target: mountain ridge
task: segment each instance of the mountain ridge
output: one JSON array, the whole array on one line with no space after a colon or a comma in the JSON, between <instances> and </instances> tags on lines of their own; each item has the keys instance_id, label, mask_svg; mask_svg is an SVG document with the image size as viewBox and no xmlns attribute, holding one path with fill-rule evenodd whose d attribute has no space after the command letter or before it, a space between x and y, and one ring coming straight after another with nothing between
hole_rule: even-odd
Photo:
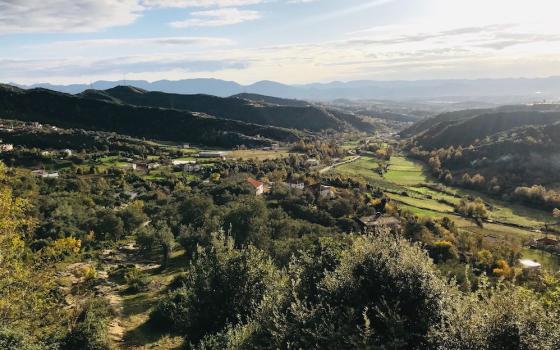
<instances>
[{"instance_id":1,"label":"mountain ridge","mask_svg":"<svg viewBox=\"0 0 560 350\"><path fill-rule=\"evenodd\" d=\"M489 97L505 99L515 97L522 98L526 101L533 101L545 99L560 99L560 76L543 78L474 79L457 79L398 81L359 80L343 82L318 83L291 85L265 80L246 85L231 81L209 78L174 80L161 80L150 82L143 80L136 80L126 81L124 85L133 85L143 89L170 93L191 94L202 93L222 97L226 97L242 93L252 93L283 98L296 98L310 100L330 100L339 98L362 99L389 99L393 100L410 99L454 98L459 100L480 97ZM91 84L53 85L45 83L29 85L16 85L23 88L41 87L74 94L82 92L90 88L104 90L123 84L123 81L97 81Z\"/></svg>"}]
</instances>

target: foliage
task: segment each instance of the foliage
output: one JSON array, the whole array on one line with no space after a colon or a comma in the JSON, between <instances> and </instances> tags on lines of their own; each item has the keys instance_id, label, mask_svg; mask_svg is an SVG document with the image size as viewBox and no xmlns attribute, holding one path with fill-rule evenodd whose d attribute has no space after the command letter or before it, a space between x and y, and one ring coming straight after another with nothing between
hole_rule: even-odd
<instances>
[{"instance_id":1,"label":"foliage","mask_svg":"<svg viewBox=\"0 0 560 350\"><path fill-rule=\"evenodd\" d=\"M151 317L154 324L165 325L171 329L185 336L189 342L198 342L204 335L220 331L228 324L234 324L245 320L251 315L254 306L259 304L267 291L278 287L279 273L269 258L262 252L252 247L243 248L238 250L234 246L232 238L221 234L214 235L212 245L206 249L201 249L190 265L186 275L182 280L182 286L178 288L162 299L156 307Z\"/></svg>"}]
</instances>

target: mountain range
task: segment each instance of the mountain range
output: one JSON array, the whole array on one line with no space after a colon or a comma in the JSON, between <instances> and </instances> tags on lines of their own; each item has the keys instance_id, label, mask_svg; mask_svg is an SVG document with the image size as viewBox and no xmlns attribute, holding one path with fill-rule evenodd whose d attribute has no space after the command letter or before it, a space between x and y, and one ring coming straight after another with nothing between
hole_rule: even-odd
<instances>
[{"instance_id":1,"label":"mountain range","mask_svg":"<svg viewBox=\"0 0 560 350\"><path fill-rule=\"evenodd\" d=\"M98 81L90 84L57 85L45 84L36 84L28 86L17 85L22 88L34 88L39 87L57 91L75 94L80 93L88 89L105 90L121 85L129 85L146 90L182 94L206 94L224 97L245 93L279 97L284 98L310 100L331 100L340 98L357 99L426 100L437 99L443 103L447 103L471 99L490 100L502 103L509 103L513 101L524 102L530 102L545 99L560 100L560 77L542 78L483 79L471 80L465 79L443 80L389 81L378 81L364 80L344 82L317 83L301 85L289 85L271 81L262 81L248 85L242 85L235 82L216 79L189 79L172 81L168 80L162 80L151 82L142 80L126 81Z\"/></svg>"}]
</instances>

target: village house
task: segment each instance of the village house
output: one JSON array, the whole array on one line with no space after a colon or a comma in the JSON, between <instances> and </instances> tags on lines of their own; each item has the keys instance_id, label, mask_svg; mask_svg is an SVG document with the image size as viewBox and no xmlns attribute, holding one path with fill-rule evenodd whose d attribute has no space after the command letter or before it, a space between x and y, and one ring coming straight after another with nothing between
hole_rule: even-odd
<instances>
[{"instance_id":1,"label":"village house","mask_svg":"<svg viewBox=\"0 0 560 350\"><path fill-rule=\"evenodd\" d=\"M133 163L128 163L130 164L126 164L123 168L126 170L130 170L135 171L137 170L137 164Z\"/></svg>"},{"instance_id":2,"label":"village house","mask_svg":"<svg viewBox=\"0 0 560 350\"><path fill-rule=\"evenodd\" d=\"M321 198L326 198L331 199L336 197L336 192L334 187L330 186L320 185L320 188L319 193Z\"/></svg>"},{"instance_id":3,"label":"village house","mask_svg":"<svg viewBox=\"0 0 560 350\"><path fill-rule=\"evenodd\" d=\"M44 170L35 170L31 172L34 176L42 178L57 178L59 177L59 173L57 172L48 172Z\"/></svg>"},{"instance_id":4,"label":"village house","mask_svg":"<svg viewBox=\"0 0 560 350\"><path fill-rule=\"evenodd\" d=\"M183 170L183 171L188 172L198 172L202 169L200 165L195 162L192 163L191 163L184 165Z\"/></svg>"},{"instance_id":5,"label":"village house","mask_svg":"<svg viewBox=\"0 0 560 350\"><path fill-rule=\"evenodd\" d=\"M529 259L521 259L520 258L519 263L526 278L527 277L532 277L536 275L541 271L542 265L539 263L533 260Z\"/></svg>"},{"instance_id":6,"label":"village house","mask_svg":"<svg viewBox=\"0 0 560 350\"><path fill-rule=\"evenodd\" d=\"M12 144L0 144L0 151L3 152L8 152L13 151L14 147Z\"/></svg>"},{"instance_id":7,"label":"village house","mask_svg":"<svg viewBox=\"0 0 560 350\"><path fill-rule=\"evenodd\" d=\"M68 149L65 149L60 152L62 153L67 157L71 157L73 153L72 150Z\"/></svg>"},{"instance_id":8,"label":"village house","mask_svg":"<svg viewBox=\"0 0 560 350\"><path fill-rule=\"evenodd\" d=\"M362 227L363 232L374 232L382 228L386 228L394 232L400 230L401 226L401 223L399 219L393 216L386 216L379 214L359 218L358 222Z\"/></svg>"},{"instance_id":9,"label":"village house","mask_svg":"<svg viewBox=\"0 0 560 350\"><path fill-rule=\"evenodd\" d=\"M314 158L309 158L311 159L307 159L306 162L308 165L313 166L319 165L319 161L318 160Z\"/></svg>"},{"instance_id":10,"label":"village house","mask_svg":"<svg viewBox=\"0 0 560 350\"><path fill-rule=\"evenodd\" d=\"M247 182L251 185L252 185L255 190L256 197L257 196L259 196L263 194L265 190L265 186L264 183L252 178L247 178Z\"/></svg>"},{"instance_id":11,"label":"village house","mask_svg":"<svg viewBox=\"0 0 560 350\"><path fill-rule=\"evenodd\" d=\"M190 144L183 144L182 147L184 149L190 149Z\"/></svg>"},{"instance_id":12,"label":"village house","mask_svg":"<svg viewBox=\"0 0 560 350\"><path fill-rule=\"evenodd\" d=\"M294 189L304 190L305 188L305 184L303 182L299 183L285 182L284 184L288 187Z\"/></svg>"},{"instance_id":13,"label":"village house","mask_svg":"<svg viewBox=\"0 0 560 350\"><path fill-rule=\"evenodd\" d=\"M226 153L221 151L204 151L206 152L201 152L197 154L197 157L202 158L218 158L225 159L225 157Z\"/></svg>"}]
</instances>

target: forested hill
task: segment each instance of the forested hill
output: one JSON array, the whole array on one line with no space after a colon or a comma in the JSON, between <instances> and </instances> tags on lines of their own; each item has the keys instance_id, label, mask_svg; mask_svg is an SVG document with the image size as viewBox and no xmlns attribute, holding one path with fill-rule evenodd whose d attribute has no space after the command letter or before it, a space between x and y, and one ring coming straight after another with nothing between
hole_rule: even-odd
<instances>
[{"instance_id":1,"label":"forested hill","mask_svg":"<svg viewBox=\"0 0 560 350\"><path fill-rule=\"evenodd\" d=\"M371 131L372 126L359 120L355 121L351 118L341 118L324 109L309 105L304 106L282 105L275 105L267 103L259 103L239 98L225 98L202 94L190 95L173 94L148 91L129 86L120 86L107 90L88 90L79 95L84 98L102 100L108 100L119 103L139 106L165 108L203 113L220 118L240 121L244 122L317 132L328 129L341 130L353 128L365 131Z\"/></svg>"},{"instance_id":2,"label":"forested hill","mask_svg":"<svg viewBox=\"0 0 560 350\"><path fill-rule=\"evenodd\" d=\"M233 98L243 99L249 101L273 105L283 106L302 107L311 106L311 103L303 100L281 98L263 95L251 93L242 93L231 96Z\"/></svg>"},{"instance_id":3,"label":"forested hill","mask_svg":"<svg viewBox=\"0 0 560 350\"><path fill-rule=\"evenodd\" d=\"M450 125L455 125L473 118L490 114L498 114L527 112L530 118L532 112L560 112L560 105L554 104L538 104L536 105L508 105L490 109L469 109L443 113L431 118L421 120L408 128L401 132L401 136L406 137L416 136L424 132L429 132L430 129L435 130L444 128ZM484 116L480 119L483 120ZM509 125L503 125L507 127Z\"/></svg>"},{"instance_id":4,"label":"forested hill","mask_svg":"<svg viewBox=\"0 0 560 350\"><path fill-rule=\"evenodd\" d=\"M505 107L498 111L465 111L441 115L431 119L432 126L425 128L428 123L422 122L410 129L424 129L408 140L410 154L427 161L434 175L447 183L480 190L507 198L512 198L540 207L554 207L560 205L560 118L559 106L550 105L546 106L523 106L520 111L504 111L513 107Z\"/></svg>"},{"instance_id":5,"label":"forested hill","mask_svg":"<svg viewBox=\"0 0 560 350\"><path fill-rule=\"evenodd\" d=\"M537 111L531 112L525 111L517 112L510 112L484 113L469 119L449 122L443 122L425 131L420 135L416 137L417 143L427 149L444 148L451 146L460 146L465 147L470 145L477 141L498 133L520 127L531 125L545 125L560 121L560 112L543 112Z\"/></svg>"},{"instance_id":6,"label":"forested hill","mask_svg":"<svg viewBox=\"0 0 560 350\"><path fill-rule=\"evenodd\" d=\"M95 99L61 93L43 89L22 90L11 86L0 85L0 114L2 118L41 122L67 128L79 128L92 130L111 131L136 137L183 142L190 142L213 146L222 146L226 147L243 144L248 146L269 144L270 140L283 141L294 141L298 139L298 133L291 130L267 126L257 125L239 121L200 116L187 111L126 105L113 100L108 96L104 99Z\"/></svg>"}]
</instances>

